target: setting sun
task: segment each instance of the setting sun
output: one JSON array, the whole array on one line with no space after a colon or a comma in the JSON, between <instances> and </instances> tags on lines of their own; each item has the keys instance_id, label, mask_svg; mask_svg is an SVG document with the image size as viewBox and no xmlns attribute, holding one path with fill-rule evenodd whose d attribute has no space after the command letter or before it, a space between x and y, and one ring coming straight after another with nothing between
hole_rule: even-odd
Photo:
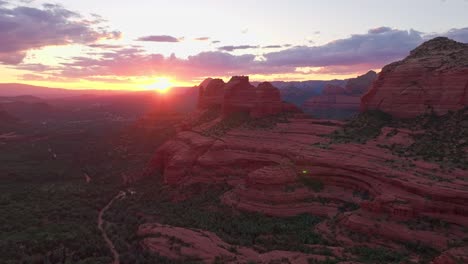
<instances>
[{"instance_id":1,"label":"setting sun","mask_svg":"<svg viewBox=\"0 0 468 264\"><path fill-rule=\"evenodd\" d=\"M161 93L165 93L170 90L170 89L173 85L170 78L162 77L158 77L160 78L156 78L155 82L149 85L148 88L149 89L154 90Z\"/></svg>"}]
</instances>

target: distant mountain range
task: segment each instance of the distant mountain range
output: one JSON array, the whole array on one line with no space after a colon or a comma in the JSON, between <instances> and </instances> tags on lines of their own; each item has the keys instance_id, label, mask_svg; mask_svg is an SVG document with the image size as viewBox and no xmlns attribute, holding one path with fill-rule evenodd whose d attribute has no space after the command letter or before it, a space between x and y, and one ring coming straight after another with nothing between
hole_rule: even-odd
<instances>
[{"instance_id":1,"label":"distant mountain range","mask_svg":"<svg viewBox=\"0 0 468 264\"><path fill-rule=\"evenodd\" d=\"M63 97L76 96L90 94L98 95L115 94L120 94L128 91L102 90L91 90L85 89L79 90L75 90L59 88L54 88L38 86L16 83L0 83L0 96L8 97L17 96L25 96L23 95L35 96L45 98L56 98Z\"/></svg>"}]
</instances>

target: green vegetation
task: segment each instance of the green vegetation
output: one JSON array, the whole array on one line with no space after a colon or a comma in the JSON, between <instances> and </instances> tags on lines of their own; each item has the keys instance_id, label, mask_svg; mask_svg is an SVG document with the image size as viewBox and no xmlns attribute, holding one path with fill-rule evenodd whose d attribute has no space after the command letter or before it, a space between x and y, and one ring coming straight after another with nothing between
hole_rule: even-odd
<instances>
[{"instance_id":1,"label":"green vegetation","mask_svg":"<svg viewBox=\"0 0 468 264\"><path fill-rule=\"evenodd\" d=\"M330 138L332 143L359 143L364 144L369 140L375 138L380 134L381 128L387 125L392 121L392 117L384 112L378 111L369 111L364 113L360 114L355 117L349 122L344 125L342 129L336 131L326 136Z\"/></svg>"},{"instance_id":2,"label":"green vegetation","mask_svg":"<svg viewBox=\"0 0 468 264\"><path fill-rule=\"evenodd\" d=\"M407 146L397 144L389 145L379 145L379 147L390 149L397 156L416 159L420 158L430 162L436 162L445 168L457 168L468 170L468 153L465 151L468 146L468 108L454 112L450 112L441 116L437 116L431 112L412 119L394 119L388 114L378 111L369 111L358 115L340 129L328 135L323 135L330 138L330 144L347 143L351 142L364 144L369 140L375 138L380 135L382 127L386 126L395 128L386 135L389 139L398 133L397 128L404 128L416 131L422 131L413 136L414 142ZM316 144L321 148L328 148L330 145L322 144Z\"/></svg>"},{"instance_id":3,"label":"green vegetation","mask_svg":"<svg viewBox=\"0 0 468 264\"><path fill-rule=\"evenodd\" d=\"M326 259L322 261L316 260L312 258L308 259L308 264L336 264L340 262L342 260L335 259L331 259L327 257Z\"/></svg>"},{"instance_id":4,"label":"green vegetation","mask_svg":"<svg viewBox=\"0 0 468 264\"><path fill-rule=\"evenodd\" d=\"M380 247L374 248L367 247L361 246L363 247L356 247L349 249L350 252L358 257L358 261L365 263L380 264L400 263L407 258L407 255L403 253L390 250L386 248L378 248Z\"/></svg>"},{"instance_id":5,"label":"green vegetation","mask_svg":"<svg viewBox=\"0 0 468 264\"><path fill-rule=\"evenodd\" d=\"M112 262L112 256L97 227L98 213L120 189L121 174L142 168L153 153L156 146L172 133L173 129L164 126L152 129L128 128L129 123L100 120L82 123L62 122L50 123L46 126L25 123L15 131L26 138L1 145L0 158L0 263L71 263L75 264L96 263L106 264ZM86 184L84 172L90 176L91 182Z\"/></svg>"},{"instance_id":6,"label":"green vegetation","mask_svg":"<svg viewBox=\"0 0 468 264\"><path fill-rule=\"evenodd\" d=\"M198 119L194 124L194 126L197 126L206 123L210 122L221 116L221 106L214 106L216 107L211 107L204 112Z\"/></svg>"},{"instance_id":7,"label":"green vegetation","mask_svg":"<svg viewBox=\"0 0 468 264\"><path fill-rule=\"evenodd\" d=\"M229 115L229 116L224 118L219 122L214 125L208 129L202 132L205 136L215 137L219 137L224 135L231 130L240 126L249 120L249 114L245 112L240 112Z\"/></svg>"},{"instance_id":8,"label":"green vegetation","mask_svg":"<svg viewBox=\"0 0 468 264\"><path fill-rule=\"evenodd\" d=\"M290 250L308 252L314 251L304 244L321 244L326 243L321 236L313 231L313 227L320 222L321 218L305 214L289 218L281 218L269 217L257 214L239 212L220 204L218 198L220 194L227 191L219 186L204 186L211 192L196 195L189 200L177 203L171 202L170 195L152 180L146 182L142 182L135 186L136 194L125 199L117 201L104 217L110 223L107 229L122 256L124 263L131 263L130 259L140 255L138 244L140 240L136 235L136 230L141 223L156 222L181 227L197 228L214 232L223 240L233 245L252 247L261 252L273 250ZM144 211L144 217L140 213Z\"/></svg>"},{"instance_id":9,"label":"green vegetation","mask_svg":"<svg viewBox=\"0 0 468 264\"><path fill-rule=\"evenodd\" d=\"M360 208L360 206L358 204L350 202L346 202L337 209L341 212L343 212L354 211Z\"/></svg>"},{"instance_id":10,"label":"green vegetation","mask_svg":"<svg viewBox=\"0 0 468 264\"><path fill-rule=\"evenodd\" d=\"M291 117L291 113L280 113L280 114L259 118L251 118L242 126L248 129L254 129L252 130L261 129L271 129L275 127L278 123L290 123L289 118Z\"/></svg>"},{"instance_id":11,"label":"green vegetation","mask_svg":"<svg viewBox=\"0 0 468 264\"><path fill-rule=\"evenodd\" d=\"M321 180L313 178L305 174L301 173L299 174L298 175L299 181L303 184L308 188L316 192L320 192L323 190L324 186L323 182Z\"/></svg>"},{"instance_id":12,"label":"green vegetation","mask_svg":"<svg viewBox=\"0 0 468 264\"><path fill-rule=\"evenodd\" d=\"M217 137L221 137L231 130L240 127L253 130L260 129L271 129L275 127L277 123L289 123L288 118L292 115L288 113L284 113L276 115L259 118L251 118L248 112L237 112L223 118L222 120L203 132L205 136Z\"/></svg>"},{"instance_id":13,"label":"green vegetation","mask_svg":"<svg viewBox=\"0 0 468 264\"><path fill-rule=\"evenodd\" d=\"M468 146L468 108L455 112L451 112L442 116L438 116L431 114L419 117L413 124L412 128L419 129L424 129L424 133L413 136L414 143L407 147L399 145L393 147L392 151L406 157L420 157L426 161L437 162L447 167L456 167L461 169L468 170L468 153L465 151ZM414 124L417 124L416 128Z\"/></svg>"}]
</instances>

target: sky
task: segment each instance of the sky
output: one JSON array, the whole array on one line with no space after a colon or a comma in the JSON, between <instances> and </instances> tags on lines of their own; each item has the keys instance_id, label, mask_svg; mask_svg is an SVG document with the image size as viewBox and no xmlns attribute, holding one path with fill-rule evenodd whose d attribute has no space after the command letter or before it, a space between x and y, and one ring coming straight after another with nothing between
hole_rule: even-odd
<instances>
[{"instance_id":1,"label":"sky","mask_svg":"<svg viewBox=\"0 0 468 264\"><path fill-rule=\"evenodd\" d=\"M379 71L386 64L404 58L413 49L425 41L437 36L445 36L468 44L468 0L462 0L326 0L286 0L201 0L197 1L165 0L115 0L111 1L79 0L46 1L38 0L0 0L0 83L12 82L75 89L91 88L96 89L151 89L158 85L191 86L208 77L228 78L233 75L250 75L252 80L261 81L282 80L286 81L343 79L354 77L371 69Z\"/></svg>"}]
</instances>

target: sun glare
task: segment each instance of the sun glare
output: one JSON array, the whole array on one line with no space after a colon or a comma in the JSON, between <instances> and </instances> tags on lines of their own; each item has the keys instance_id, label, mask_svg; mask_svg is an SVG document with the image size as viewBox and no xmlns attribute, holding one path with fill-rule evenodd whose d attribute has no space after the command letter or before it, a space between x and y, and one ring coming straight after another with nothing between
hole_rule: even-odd
<instances>
[{"instance_id":1,"label":"sun glare","mask_svg":"<svg viewBox=\"0 0 468 264\"><path fill-rule=\"evenodd\" d=\"M154 90L161 93L164 93L168 92L173 85L170 78L162 77L160 77L156 79L155 82L148 86L148 89Z\"/></svg>"}]
</instances>

